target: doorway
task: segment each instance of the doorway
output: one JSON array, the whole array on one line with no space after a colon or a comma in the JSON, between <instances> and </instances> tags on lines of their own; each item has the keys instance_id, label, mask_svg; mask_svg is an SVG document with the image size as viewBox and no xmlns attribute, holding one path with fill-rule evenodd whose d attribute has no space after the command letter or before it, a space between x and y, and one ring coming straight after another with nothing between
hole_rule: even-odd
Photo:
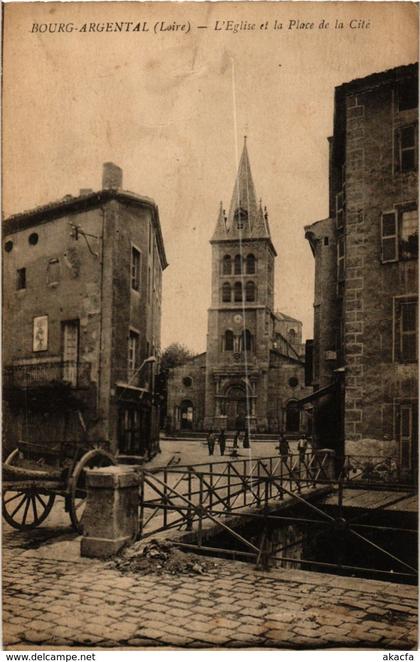
<instances>
[{"instance_id":1,"label":"doorway","mask_svg":"<svg viewBox=\"0 0 420 662\"><path fill-rule=\"evenodd\" d=\"M246 428L247 406L246 394L245 389L240 386L234 386L228 391L226 404L227 426L228 430L243 430Z\"/></svg>"}]
</instances>

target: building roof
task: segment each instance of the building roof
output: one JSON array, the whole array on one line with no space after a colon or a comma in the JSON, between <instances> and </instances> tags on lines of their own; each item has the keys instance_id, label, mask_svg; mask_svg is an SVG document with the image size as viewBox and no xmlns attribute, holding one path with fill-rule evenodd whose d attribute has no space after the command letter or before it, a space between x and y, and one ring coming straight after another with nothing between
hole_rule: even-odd
<instances>
[{"instance_id":1,"label":"building roof","mask_svg":"<svg viewBox=\"0 0 420 662\"><path fill-rule=\"evenodd\" d=\"M152 213L152 221L156 234L157 243L163 270L168 266L164 246L160 223L158 206L153 199L120 189L111 189L107 188L96 192L92 191L76 196L66 195L62 199L15 214L5 219L2 226L4 236L33 226L49 222L64 215L86 211L100 206L112 200L116 200L121 203L150 209Z\"/></svg>"},{"instance_id":2,"label":"building roof","mask_svg":"<svg viewBox=\"0 0 420 662\"><path fill-rule=\"evenodd\" d=\"M336 93L341 94L352 93L361 89L376 87L390 82L394 83L411 76L417 75L418 69L418 62L386 70L381 72L373 73L365 77L362 77L342 84L336 87Z\"/></svg>"},{"instance_id":3,"label":"building roof","mask_svg":"<svg viewBox=\"0 0 420 662\"><path fill-rule=\"evenodd\" d=\"M251 170L247 146L246 137L244 137L244 145L235 182L228 215L226 215L221 202L215 230L210 242L240 240L267 239L272 247L267 211L263 208L261 199L258 203Z\"/></svg>"},{"instance_id":4,"label":"building roof","mask_svg":"<svg viewBox=\"0 0 420 662\"><path fill-rule=\"evenodd\" d=\"M274 315L280 321L287 321L296 322L300 324L302 323L301 321L297 319L287 315L286 314L279 311L276 311Z\"/></svg>"}]
</instances>

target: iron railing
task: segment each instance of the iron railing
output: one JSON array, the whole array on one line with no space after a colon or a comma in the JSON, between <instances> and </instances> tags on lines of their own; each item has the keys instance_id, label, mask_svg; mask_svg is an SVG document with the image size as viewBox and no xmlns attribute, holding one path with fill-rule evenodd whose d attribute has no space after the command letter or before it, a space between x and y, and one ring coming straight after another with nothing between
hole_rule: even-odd
<instances>
[{"instance_id":1,"label":"iron railing","mask_svg":"<svg viewBox=\"0 0 420 662\"><path fill-rule=\"evenodd\" d=\"M88 386L90 382L90 370L91 364L86 362L66 361L45 361L36 363L30 362L5 367L3 373L3 383L6 388L12 388L27 389L57 384L66 384L72 387L77 387Z\"/></svg>"},{"instance_id":2,"label":"iron railing","mask_svg":"<svg viewBox=\"0 0 420 662\"><path fill-rule=\"evenodd\" d=\"M338 466L338 479L342 478L346 482L358 483L365 485L381 487L392 486L401 486L417 484L417 477L418 471L417 467L407 467L401 464L399 457L395 456L363 455L347 455L342 458L338 458L337 462Z\"/></svg>"},{"instance_id":3,"label":"iron railing","mask_svg":"<svg viewBox=\"0 0 420 662\"><path fill-rule=\"evenodd\" d=\"M358 523L357 519L345 522L343 508L343 489L354 484L342 473L337 475L337 461L333 452L320 451L312 453L252 459L244 459L184 466L171 466L141 471L140 496L139 537L146 538L161 532L176 529L189 532L171 542L181 548L251 560L266 568L271 560L304 568L309 566L324 570L337 569L349 573L358 572L380 577L389 576L411 581L416 579L416 568L365 536L357 529L404 531L393 527L385 527ZM394 569L367 568L292 557L288 551L296 542L276 549L269 540L270 525L299 523L329 528L334 534L350 536L379 552L395 565ZM207 543L208 537L207 530L215 527L221 532L236 540L236 547L228 544L223 549ZM239 531L241 519L259 522L262 526L258 541L248 539ZM314 502L319 496L337 494L339 516L334 516ZM294 515L279 507L288 498L291 505L302 505L308 510L308 516ZM410 529L404 532L415 534L416 530Z\"/></svg>"}]
</instances>

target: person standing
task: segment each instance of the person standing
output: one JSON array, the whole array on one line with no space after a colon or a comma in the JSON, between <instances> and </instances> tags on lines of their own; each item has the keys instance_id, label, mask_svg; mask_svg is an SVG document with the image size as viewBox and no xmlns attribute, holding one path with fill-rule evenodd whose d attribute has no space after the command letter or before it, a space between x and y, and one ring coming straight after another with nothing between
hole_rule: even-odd
<instances>
[{"instance_id":1,"label":"person standing","mask_svg":"<svg viewBox=\"0 0 420 662\"><path fill-rule=\"evenodd\" d=\"M308 447L308 442L305 434L298 440L297 448L299 456L299 463L302 464L305 459L305 457Z\"/></svg>"},{"instance_id":2,"label":"person standing","mask_svg":"<svg viewBox=\"0 0 420 662\"><path fill-rule=\"evenodd\" d=\"M289 454L289 444L283 432L281 432L279 436L279 445L278 447L279 453L283 461L286 462L288 458Z\"/></svg>"},{"instance_id":3,"label":"person standing","mask_svg":"<svg viewBox=\"0 0 420 662\"><path fill-rule=\"evenodd\" d=\"M236 431L234 435L233 442L233 449L237 449L238 447L238 443L239 431Z\"/></svg>"},{"instance_id":4,"label":"person standing","mask_svg":"<svg viewBox=\"0 0 420 662\"><path fill-rule=\"evenodd\" d=\"M218 440L220 449L220 454L223 456L225 452L226 442L225 431L221 429Z\"/></svg>"},{"instance_id":5,"label":"person standing","mask_svg":"<svg viewBox=\"0 0 420 662\"><path fill-rule=\"evenodd\" d=\"M208 432L207 441L209 456L212 456L214 452L215 442L215 437L212 431Z\"/></svg>"},{"instance_id":6,"label":"person standing","mask_svg":"<svg viewBox=\"0 0 420 662\"><path fill-rule=\"evenodd\" d=\"M250 447L249 435L248 431L245 431L243 441L243 448L245 449L249 449Z\"/></svg>"}]
</instances>

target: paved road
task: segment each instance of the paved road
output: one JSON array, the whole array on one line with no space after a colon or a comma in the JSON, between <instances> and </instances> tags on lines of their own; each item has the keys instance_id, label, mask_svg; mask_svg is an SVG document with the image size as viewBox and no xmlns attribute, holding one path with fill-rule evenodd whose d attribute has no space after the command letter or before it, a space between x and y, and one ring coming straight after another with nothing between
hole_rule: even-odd
<instances>
[{"instance_id":1,"label":"paved road","mask_svg":"<svg viewBox=\"0 0 420 662\"><path fill-rule=\"evenodd\" d=\"M141 648L157 646L198 648L223 647L299 648L356 647L387 649L413 649L416 641L416 590L412 587L367 580L363 581L295 570L277 569L270 572L259 571L242 563L219 560L210 574L189 576L123 575L103 562L48 558L46 544L37 550L25 550L24 535L8 535L3 557L3 594L4 644L7 648L88 646Z\"/></svg>"}]
</instances>

